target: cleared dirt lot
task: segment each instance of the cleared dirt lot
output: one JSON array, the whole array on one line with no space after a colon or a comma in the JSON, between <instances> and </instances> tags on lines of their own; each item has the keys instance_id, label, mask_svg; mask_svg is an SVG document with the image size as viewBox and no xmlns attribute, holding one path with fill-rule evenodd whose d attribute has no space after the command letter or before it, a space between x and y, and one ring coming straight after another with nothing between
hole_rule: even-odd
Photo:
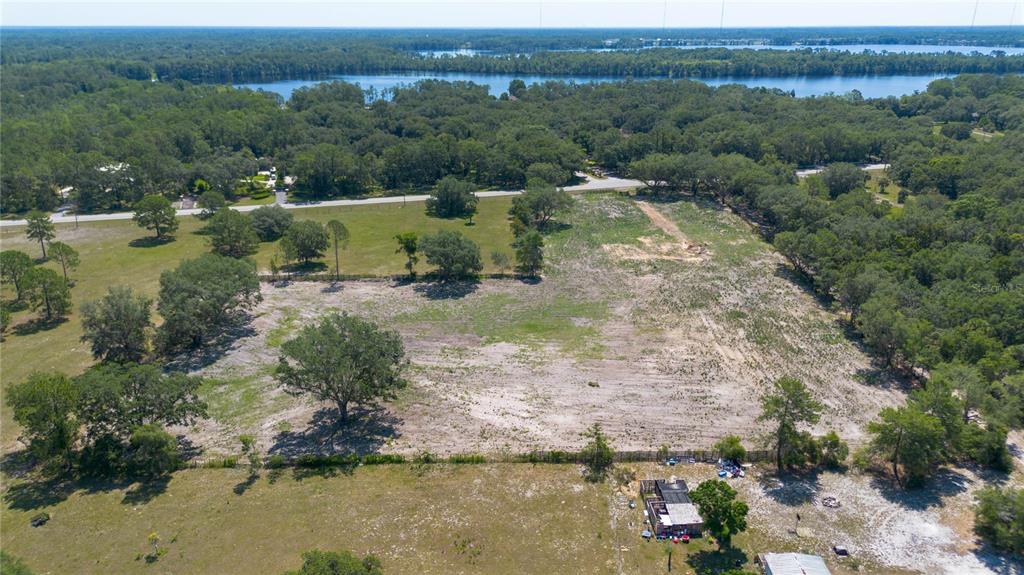
<instances>
[{"instance_id":1,"label":"cleared dirt lot","mask_svg":"<svg viewBox=\"0 0 1024 575\"><path fill-rule=\"evenodd\" d=\"M752 441L764 430L756 420L761 392L769 381L786 374L802 378L828 408L819 430L834 428L856 444L866 423L881 407L902 402L902 394L839 329L834 317L791 279L781 257L753 235L734 214L687 202L644 205L678 226L668 234L627 198L605 195L581 199L565 227L548 236L549 268L543 281L532 284L509 280L488 280L476 285L447 286L374 282L267 284L250 333L198 372L213 379L205 390L213 418L188 431L193 441L214 451L236 451L238 433L255 433L270 452L331 451L354 448L411 453L426 449L437 453L567 448L580 445L580 432L595 421L603 424L619 449L650 449L662 443L681 448L708 446L725 434L736 433ZM369 317L401 333L410 359L409 386L398 402L373 412L349 429L336 430L323 406L278 390L270 375L281 344L305 324L334 309ZM663 243L698 246L684 258L660 257ZM650 258L625 257L608 245L628 246L631 253L648 251Z\"/></svg>"}]
</instances>

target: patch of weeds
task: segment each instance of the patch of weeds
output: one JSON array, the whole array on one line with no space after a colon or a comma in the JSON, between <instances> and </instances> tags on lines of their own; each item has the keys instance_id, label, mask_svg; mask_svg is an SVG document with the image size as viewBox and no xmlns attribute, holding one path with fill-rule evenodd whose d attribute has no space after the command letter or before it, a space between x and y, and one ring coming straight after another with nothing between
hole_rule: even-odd
<instances>
[{"instance_id":1,"label":"patch of weeds","mask_svg":"<svg viewBox=\"0 0 1024 575\"><path fill-rule=\"evenodd\" d=\"M725 319L732 321L738 321L746 318L747 314L743 310L735 309L731 309L725 312Z\"/></svg>"},{"instance_id":2,"label":"patch of weeds","mask_svg":"<svg viewBox=\"0 0 1024 575\"><path fill-rule=\"evenodd\" d=\"M482 552L482 546L477 543L474 538L466 537L458 537L453 543L456 553L467 558L470 564L474 564L481 554Z\"/></svg>"},{"instance_id":3,"label":"patch of weeds","mask_svg":"<svg viewBox=\"0 0 1024 575\"><path fill-rule=\"evenodd\" d=\"M281 394L273 395L267 393L269 385L260 374L253 376L205 379L199 389L199 396L207 403L209 416L218 422L233 424L243 427L258 424L267 414L277 412L288 401L288 397Z\"/></svg>"},{"instance_id":4,"label":"patch of weeds","mask_svg":"<svg viewBox=\"0 0 1024 575\"><path fill-rule=\"evenodd\" d=\"M276 326L267 332L266 341L267 345L271 347L280 347L294 330L296 322L298 318L298 312L293 308L286 308L282 317Z\"/></svg>"}]
</instances>

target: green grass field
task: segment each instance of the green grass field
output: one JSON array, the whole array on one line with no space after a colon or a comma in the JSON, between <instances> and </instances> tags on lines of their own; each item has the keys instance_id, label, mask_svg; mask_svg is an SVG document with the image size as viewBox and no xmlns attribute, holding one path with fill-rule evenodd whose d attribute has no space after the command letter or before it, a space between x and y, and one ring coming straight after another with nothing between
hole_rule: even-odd
<instances>
[{"instance_id":1,"label":"green grass field","mask_svg":"<svg viewBox=\"0 0 1024 575\"><path fill-rule=\"evenodd\" d=\"M82 222L77 229L71 224L57 226L57 239L73 246L81 255L81 267L71 275L75 282L72 292L74 311L65 322L53 328L27 333L15 324L2 343L3 363L0 381L3 387L22 380L34 370L55 370L75 375L92 363L88 345L80 341L81 329L77 311L82 302L99 298L113 285L128 285L137 291L156 297L160 272L173 268L182 260L200 255L208 250L207 237L197 233L204 223L194 217L182 217L175 241L149 246L144 240L153 234L129 221ZM425 216L423 203L389 204L349 207L304 208L292 211L297 219L311 219L323 222L333 219L341 220L350 230L351 242L341 256L341 273L393 274L404 273L404 256L395 253L394 234L415 231L422 234L444 229L460 230L479 244L487 271L493 271L489 256L492 250L502 250L510 254L512 237L506 219L511 198L488 198L480 201L474 226L459 220L444 220ZM35 258L40 256L38 244L25 239L23 226L0 230L0 241L5 249L23 250ZM9 449L17 434L16 426L10 424L10 412L5 406L1 414L4 422L0 436L4 450ZM277 248L276 243L265 243L255 258L261 269L266 269ZM14 313L13 324L23 323L36 315L28 310ZM13 293L5 285L2 297L13 300ZM424 272L430 268L421 260L418 270ZM333 256L329 255L325 262L333 266Z\"/></svg>"},{"instance_id":2,"label":"green grass field","mask_svg":"<svg viewBox=\"0 0 1024 575\"><path fill-rule=\"evenodd\" d=\"M899 200L899 194L902 189L900 185L892 180L886 175L884 170L866 170L870 177L866 184L868 190L886 201L894 207L902 206ZM883 192L879 183L884 179L890 179L888 184Z\"/></svg>"},{"instance_id":3,"label":"green grass field","mask_svg":"<svg viewBox=\"0 0 1024 575\"><path fill-rule=\"evenodd\" d=\"M244 469L199 469L176 472L166 483L124 486L95 484L29 489L19 482L8 486L0 516L4 526L0 540L5 551L21 558L37 573L198 573L274 575L299 566L301 552L315 548L377 554L387 575L505 573L546 574L550 573L637 574L665 573L668 547L673 550L673 573L711 575L735 567L738 559L748 570L757 551L796 550L753 529L734 537L732 549L721 550L707 537L684 545L641 540L643 508L628 509L628 500L637 496L630 487L617 488L613 482L585 483L577 466L516 464L453 465L401 465L363 466L326 475L288 469L268 471L252 482ZM147 537L155 531L165 552L155 563L147 564L144 557L151 549ZM32 515L46 510L52 519L39 529L29 526ZM856 573L830 561L835 575ZM643 464L636 470L645 477L658 471ZM898 572L874 568L868 572L890 575Z\"/></svg>"}]
</instances>

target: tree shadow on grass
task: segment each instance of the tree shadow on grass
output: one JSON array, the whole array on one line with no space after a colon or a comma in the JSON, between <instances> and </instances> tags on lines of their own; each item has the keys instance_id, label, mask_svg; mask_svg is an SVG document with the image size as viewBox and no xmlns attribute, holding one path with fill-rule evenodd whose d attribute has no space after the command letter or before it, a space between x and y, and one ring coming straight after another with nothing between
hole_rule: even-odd
<instances>
[{"instance_id":1,"label":"tree shadow on grass","mask_svg":"<svg viewBox=\"0 0 1024 575\"><path fill-rule=\"evenodd\" d=\"M820 475L823 470L819 468L796 471L787 471L777 474L764 474L759 480L762 489L768 497L780 504L793 507L800 506L814 501L820 490Z\"/></svg>"},{"instance_id":2,"label":"tree shadow on grass","mask_svg":"<svg viewBox=\"0 0 1024 575\"><path fill-rule=\"evenodd\" d=\"M171 474L166 475L144 480L136 484L126 492L122 500L122 504L133 505L145 504L167 491L166 490L171 478Z\"/></svg>"},{"instance_id":3,"label":"tree shadow on grass","mask_svg":"<svg viewBox=\"0 0 1024 575\"><path fill-rule=\"evenodd\" d=\"M22 511L29 511L44 507L52 506L64 501L76 490L74 482L68 481L58 478L49 479L29 479L19 482L8 483L3 499L9 508Z\"/></svg>"},{"instance_id":4,"label":"tree shadow on grass","mask_svg":"<svg viewBox=\"0 0 1024 575\"><path fill-rule=\"evenodd\" d=\"M19 336L25 336L34 334L39 332L51 330L68 321L69 320L65 317L48 320L41 318L36 318L19 324L14 327L12 331Z\"/></svg>"},{"instance_id":5,"label":"tree shadow on grass","mask_svg":"<svg viewBox=\"0 0 1024 575\"><path fill-rule=\"evenodd\" d=\"M947 468L943 468L938 470L927 479L925 484L917 488L901 488L894 479L888 476L880 476L872 478L871 485L887 500L906 508L916 510L926 510L933 507L942 506L944 498L952 497L966 491L972 482L970 478L956 470Z\"/></svg>"},{"instance_id":6,"label":"tree shadow on grass","mask_svg":"<svg viewBox=\"0 0 1024 575\"><path fill-rule=\"evenodd\" d=\"M687 556L686 563L694 570L697 575L712 575L741 567L749 562L749 558L745 552L735 547L726 547L716 550L702 550Z\"/></svg>"},{"instance_id":7,"label":"tree shadow on grass","mask_svg":"<svg viewBox=\"0 0 1024 575\"><path fill-rule=\"evenodd\" d=\"M160 238L153 236L146 236L141 238L137 238L129 242L129 246L135 248L149 248L161 246L176 240L173 236L167 236Z\"/></svg>"},{"instance_id":8,"label":"tree shadow on grass","mask_svg":"<svg viewBox=\"0 0 1024 575\"><path fill-rule=\"evenodd\" d=\"M332 408L324 408L317 411L306 430L300 432L282 431L276 436L274 445L268 450L268 454L292 457L307 454L375 453L390 440L400 437L397 430L398 418L379 407L363 407L351 410L347 423L339 424L336 410Z\"/></svg>"},{"instance_id":9,"label":"tree shadow on grass","mask_svg":"<svg viewBox=\"0 0 1024 575\"><path fill-rule=\"evenodd\" d=\"M240 482L233 487L233 493L240 496L244 494L247 490L253 486L259 478L259 473L251 473L241 482Z\"/></svg>"},{"instance_id":10,"label":"tree shadow on grass","mask_svg":"<svg viewBox=\"0 0 1024 575\"><path fill-rule=\"evenodd\" d=\"M415 292L424 296L432 300L455 299L461 299L475 292L479 286L479 282L475 280L454 280L452 281L435 281L419 283L413 288Z\"/></svg>"},{"instance_id":11,"label":"tree shadow on grass","mask_svg":"<svg viewBox=\"0 0 1024 575\"><path fill-rule=\"evenodd\" d=\"M297 275L322 273L328 270L328 267L326 263L317 261L310 261L286 265L281 268L283 272L292 273Z\"/></svg>"}]
</instances>

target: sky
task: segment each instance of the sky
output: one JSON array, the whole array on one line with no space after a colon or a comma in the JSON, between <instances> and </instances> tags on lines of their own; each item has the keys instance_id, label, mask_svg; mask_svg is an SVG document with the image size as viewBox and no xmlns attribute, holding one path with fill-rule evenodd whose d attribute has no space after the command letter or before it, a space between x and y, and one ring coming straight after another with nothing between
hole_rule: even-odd
<instances>
[{"instance_id":1,"label":"sky","mask_svg":"<svg viewBox=\"0 0 1024 575\"><path fill-rule=\"evenodd\" d=\"M1024 24L1024 0L699 0L621 0L616 2L595 0L449 0L438 2L423 0L215 0L183 2L162 0L66 1L0 0L0 26L199 26L373 28L597 28L778 27L855 26L1004 26Z\"/></svg>"}]
</instances>

